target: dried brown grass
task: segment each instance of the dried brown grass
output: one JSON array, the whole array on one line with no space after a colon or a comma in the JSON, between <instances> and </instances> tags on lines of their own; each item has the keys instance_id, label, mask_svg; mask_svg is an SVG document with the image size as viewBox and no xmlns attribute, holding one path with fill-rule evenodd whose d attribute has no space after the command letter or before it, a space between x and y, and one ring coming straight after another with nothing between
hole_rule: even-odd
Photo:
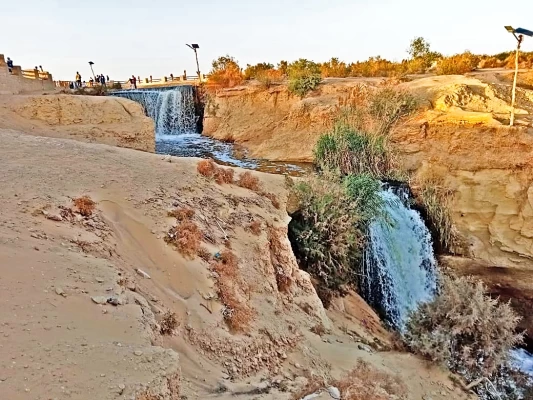
<instances>
[{"instance_id":1,"label":"dried brown grass","mask_svg":"<svg viewBox=\"0 0 533 400\"><path fill-rule=\"evenodd\" d=\"M168 212L168 216L176 218L179 221L189 220L193 218L195 214L194 210L188 207L180 207Z\"/></svg>"},{"instance_id":2,"label":"dried brown grass","mask_svg":"<svg viewBox=\"0 0 533 400\"><path fill-rule=\"evenodd\" d=\"M223 313L224 318L231 330L238 332L244 332L248 330L253 316L253 312L247 304L241 300L237 292L246 286L242 281L238 275L238 258L228 249L222 251L219 260L211 264L212 270L218 275L217 282L218 295L219 299L224 306Z\"/></svg>"},{"instance_id":3,"label":"dried brown grass","mask_svg":"<svg viewBox=\"0 0 533 400\"><path fill-rule=\"evenodd\" d=\"M178 325L178 321L175 313L170 311L167 311L163 316L161 321L160 324L160 334L163 335L172 335L174 331L177 327Z\"/></svg>"},{"instance_id":4,"label":"dried brown grass","mask_svg":"<svg viewBox=\"0 0 533 400\"><path fill-rule=\"evenodd\" d=\"M323 389L326 385L325 380L321 377L314 375L310 376L306 376L308 381L306 385L300 391L293 394L292 400L300 400L308 395L315 393Z\"/></svg>"},{"instance_id":5,"label":"dried brown grass","mask_svg":"<svg viewBox=\"0 0 533 400\"><path fill-rule=\"evenodd\" d=\"M261 233L261 229L262 225L261 221L257 220L253 220L249 225L247 229L253 234L257 236L259 236Z\"/></svg>"},{"instance_id":6,"label":"dried brown grass","mask_svg":"<svg viewBox=\"0 0 533 400\"><path fill-rule=\"evenodd\" d=\"M234 179L234 170L231 168L225 168L219 167L212 159L208 159L199 161L197 165L197 169L200 174L209 178L214 178L217 184L222 184L226 183L229 184L233 183Z\"/></svg>"},{"instance_id":7,"label":"dried brown grass","mask_svg":"<svg viewBox=\"0 0 533 400\"><path fill-rule=\"evenodd\" d=\"M95 207L96 203L88 196L86 195L81 197L73 199L73 202L76 209L79 214L85 217L89 217L93 214Z\"/></svg>"},{"instance_id":8,"label":"dried brown grass","mask_svg":"<svg viewBox=\"0 0 533 400\"><path fill-rule=\"evenodd\" d=\"M246 171L240 175L238 181L237 179L237 184L238 186L257 192L261 189L260 188L259 179L253 175L248 171Z\"/></svg>"},{"instance_id":9,"label":"dried brown grass","mask_svg":"<svg viewBox=\"0 0 533 400\"><path fill-rule=\"evenodd\" d=\"M200 247L203 236L202 232L194 222L189 220L185 220L180 222L177 226L170 229L165 239L169 243L174 244L180 253L187 257L192 258L197 255Z\"/></svg>"},{"instance_id":10,"label":"dried brown grass","mask_svg":"<svg viewBox=\"0 0 533 400\"><path fill-rule=\"evenodd\" d=\"M280 204L276 196L272 193L265 192L261 192L260 194L265 197L269 199L274 207L277 209L280 209Z\"/></svg>"},{"instance_id":11,"label":"dried brown grass","mask_svg":"<svg viewBox=\"0 0 533 400\"><path fill-rule=\"evenodd\" d=\"M206 249L204 247L200 247L197 252L197 255L202 259L207 262L209 262L212 258L213 257L211 253Z\"/></svg>"},{"instance_id":12,"label":"dried brown grass","mask_svg":"<svg viewBox=\"0 0 533 400\"><path fill-rule=\"evenodd\" d=\"M341 379L332 384L340 390L343 400L385 400L402 399L407 398L407 389L405 385L399 378L378 370L366 362L359 360L355 368L347 374Z\"/></svg>"}]
</instances>

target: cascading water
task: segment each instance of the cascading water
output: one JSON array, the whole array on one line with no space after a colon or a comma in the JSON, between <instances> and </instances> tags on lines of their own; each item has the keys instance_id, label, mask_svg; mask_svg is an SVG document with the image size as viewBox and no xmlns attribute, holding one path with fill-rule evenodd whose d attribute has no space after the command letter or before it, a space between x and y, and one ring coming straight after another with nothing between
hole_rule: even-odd
<instances>
[{"instance_id":1,"label":"cascading water","mask_svg":"<svg viewBox=\"0 0 533 400\"><path fill-rule=\"evenodd\" d=\"M112 95L126 98L140 103L143 107L147 115L155 121L155 126L156 134L161 136L166 135L173 135L197 133L197 121L198 117L195 114L194 90L192 86L183 85L171 89L163 90L148 89L117 91L112 93Z\"/></svg>"},{"instance_id":2,"label":"cascading water","mask_svg":"<svg viewBox=\"0 0 533 400\"><path fill-rule=\"evenodd\" d=\"M437 268L432 246L431 235L419 213L407 206L408 195L402 191L396 193L390 188L379 193L383 203L383 213L371 222L369 228L369 240L364 259L364 274L361 287L363 295L370 304L376 308L393 327L402 331L410 313L422 302L430 301L435 294L437 282Z\"/></svg>"},{"instance_id":3,"label":"cascading water","mask_svg":"<svg viewBox=\"0 0 533 400\"><path fill-rule=\"evenodd\" d=\"M237 150L235 144L220 141L204 136L198 131L197 124L199 116L196 115L195 104L195 89L189 85L180 85L180 86L146 89L112 91L109 95L122 97L140 103L143 107L147 116L151 117L155 121L156 141L156 152L160 154L167 154L182 157L193 157L212 158L219 163L253 169L258 169L266 172L296 175L309 168L309 166L282 163L248 158L245 148Z\"/></svg>"}]
</instances>

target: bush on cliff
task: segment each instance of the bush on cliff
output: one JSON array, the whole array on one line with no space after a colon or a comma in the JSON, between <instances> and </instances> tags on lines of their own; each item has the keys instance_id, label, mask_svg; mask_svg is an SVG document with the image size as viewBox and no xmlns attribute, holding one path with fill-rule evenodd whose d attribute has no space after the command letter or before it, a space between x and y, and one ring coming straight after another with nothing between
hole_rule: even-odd
<instances>
[{"instance_id":1,"label":"bush on cliff","mask_svg":"<svg viewBox=\"0 0 533 400\"><path fill-rule=\"evenodd\" d=\"M508 303L502 303L486 295L486 287L479 281L464 277L459 278L443 276L440 285L440 293L434 300L421 306L411 317L406 327L405 340L411 350L431 360L445 365L451 370L460 374L470 382L482 377L491 378L507 365L511 349L522 341L522 334L516 332L518 323L520 319Z\"/></svg>"},{"instance_id":2,"label":"bush on cliff","mask_svg":"<svg viewBox=\"0 0 533 400\"><path fill-rule=\"evenodd\" d=\"M290 64L289 63L287 70L289 78L289 91L303 98L308 93L316 89L322 81L321 74L320 65L314 62L304 59L300 59Z\"/></svg>"},{"instance_id":3,"label":"bush on cliff","mask_svg":"<svg viewBox=\"0 0 533 400\"><path fill-rule=\"evenodd\" d=\"M357 271L353 269L351 265L358 265L363 236L359 228L360 218L357 212L356 203L351 201L343 186L331 179L315 177L308 181L294 186L300 201L300 211L294 215L289 228L289 233L295 253L303 268L319 281L321 285L331 290L339 290L343 284L357 281Z\"/></svg>"},{"instance_id":4,"label":"bush on cliff","mask_svg":"<svg viewBox=\"0 0 533 400\"><path fill-rule=\"evenodd\" d=\"M320 169L324 170L335 171L343 176L350 175L369 174L373 177L380 179L387 178L395 167L395 159L389 147L388 141L386 137L367 133L362 131L358 131L343 123L337 123L332 130L332 131L321 136L318 141L314 151L315 163Z\"/></svg>"},{"instance_id":5,"label":"bush on cliff","mask_svg":"<svg viewBox=\"0 0 533 400\"><path fill-rule=\"evenodd\" d=\"M442 58L437 65L436 73L439 75L461 75L474 70L477 68L481 58L469 52L464 52L466 53L459 54L449 57Z\"/></svg>"},{"instance_id":6,"label":"bush on cliff","mask_svg":"<svg viewBox=\"0 0 533 400\"><path fill-rule=\"evenodd\" d=\"M237 61L233 57L226 55L227 56L222 56L212 62L212 68L209 77L209 81L220 87L225 88L236 86L243 82L243 76Z\"/></svg>"}]
</instances>

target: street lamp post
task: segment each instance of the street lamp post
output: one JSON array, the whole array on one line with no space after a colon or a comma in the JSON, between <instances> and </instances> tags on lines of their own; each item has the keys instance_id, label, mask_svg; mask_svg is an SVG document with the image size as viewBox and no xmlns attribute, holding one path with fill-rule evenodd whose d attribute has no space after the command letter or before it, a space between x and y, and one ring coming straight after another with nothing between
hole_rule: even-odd
<instances>
[{"instance_id":1,"label":"street lamp post","mask_svg":"<svg viewBox=\"0 0 533 400\"><path fill-rule=\"evenodd\" d=\"M197 44L185 44L194 51L196 60L197 68L197 73L200 84L201 82L201 77L199 65L197 50L199 49L199 45Z\"/></svg>"},{"instance_id":2,"label":"street lamp post","mask_svg":"<svg viewBox=\"0 0 533 400\"><path fill-rule=\"evenodd\" d=\"M505 26L505 28L508 32L512 33L517 41L517 46L515 56L515 69L512 90L511 108L510 121L510 126L514 126L515 112L516 90L519 64L519 56L521 45L523 41L525 35L533 37L533 32L522 28L515 29L510 26Z\"/></svg>"},{"instance_id":3,"label":"street lamp post","mask_svg":"<svg viewBox=\"0 0 533 400\"><path fill-rule=\"evenodd\" d=\"M89 63L93 76L95 84L96 82L96 76L95 76L93 68L94 62L90 61L87 63Z\"/></svg>"}]
</instances>

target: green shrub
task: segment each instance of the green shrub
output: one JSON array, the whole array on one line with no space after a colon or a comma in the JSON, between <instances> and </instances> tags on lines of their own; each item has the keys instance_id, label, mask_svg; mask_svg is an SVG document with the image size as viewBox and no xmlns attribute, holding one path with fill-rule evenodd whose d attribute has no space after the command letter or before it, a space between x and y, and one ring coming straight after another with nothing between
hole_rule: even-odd
<instances>
[{"instance_id":1,"label":"green shrub","mask_svg":"<svg viewBox=\"0 0 533 400\"><path fill-rule=\"evenodd\" d=\"M320 65L311 61L304 59L300 59L288 65L287 70L289 78L289 91L303 98L308 93L316 89L322 81Z\"/></svg>"},{"instance_id":2,"label":"green shrub","mask_svg":"<svg viewBox=\"0 0 533 400\"><path fill-rule=\"evenodd\" d=\"M328 179L321 179L316 177L306 182L295 185L294 189L300 201L300 211L295 214L289 226L289 233L295 253L302 267L319 281L321 286L333 290L339 290L341 286L347 283L357 282L357 270L352 267L359 264L360 251L363 241L363 234L359 229L360 219L358 215L356 205L346 193L343 186Z\"/></svg>"},{"instance_id":3,"label":"green shrub","mask_svg":"<svg viewBox=\"0 0 533 400\"><path fill-rule=\"evenodd\" d=\"M370 174L373 177L380 179L389 177L394 169L394 160L392 154L388 147L388 141L386 137L358 131L343 123L338 123L331 132L321 136L318 141L314 151L315 163L320 169L324 170L335 171L343 176L350 175Z\"/></svg>"},{"instance_id":4,"label":"green shrub","mask_svg":"<svg viewBox=\"0 0 533 400\"><path fill-rule=\"evenodd\" d=\"M307 75L301 76L297 78L293 78L289 79L289 91L303 98L309 92L314 90L318 87L322 80L321 76L317 74L313 74L311 75Z\"/></svg>"},{"instance_id":5,"label":"green shrub","mask_svg":"<svg viewBox=\"0 0 533 400\"><path fill-rule=\"evenodd\" d=\"M360 175L349 175L343 179L343 183L345 187L346 193L351 200L356 203L358 214L364 222L367 222L380 213L383 205L383 201L379 194L381 190L381 182L370 175L371 174L364 173Z\"/></svg>"},{"instance_id":6,"label":"green shrub","mask_svg":"<svg viewBox=\"0 0 533 400\"><path fill-rule=\"evenodd\" d=\"M469 381L484 377L490 377L508 362L511 349L522 341L523 334L516 333L518 323L520 319L508 303L500 303L497 299L493 299L486 294L486 287L480 282L465 277L457 278L443 276L440 285L440 294L432 301L422 305L409 319L405 336L406 344L415 352L431 360L445 365L453 371L462 375Z\"/></svg>"},{"instance_id":7,"label":"green shrub","mask_svg":"<svg viewBox=\"0 0 533 400\"><path fill-rule=\"evenodd\" d=\"M222 56L212 62L212 68L209 75L209 82L213 83L218 86L225 88L237 86L244 80L238 62L233 57L226 55L227 56Z\"/></svg>"}]
</instances>

